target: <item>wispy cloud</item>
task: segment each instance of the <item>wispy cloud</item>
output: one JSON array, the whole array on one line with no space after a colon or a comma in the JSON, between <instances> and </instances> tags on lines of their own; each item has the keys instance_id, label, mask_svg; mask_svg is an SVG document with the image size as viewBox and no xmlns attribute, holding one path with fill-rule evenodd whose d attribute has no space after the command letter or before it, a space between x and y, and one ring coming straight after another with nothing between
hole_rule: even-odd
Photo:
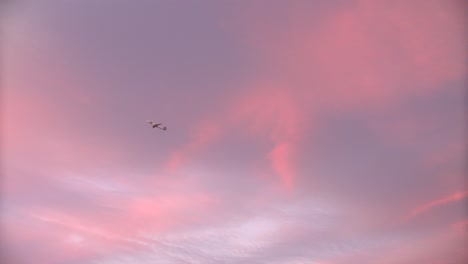
<instances>
[{"instance_id":1,"label":"wispy cloud","mask_svg":"<svg viewBox=\"0 0 468 264\"><path fill-rule=\"evenodd\" d=\"M12 263L91 264L150 263L233 263L273 264L424 263L440 258L448 263L462 263L466 256L460 246L464 241L466 191L463 187L465 173L464 88L466 76L463 15L456 1L266 1L205 1L198 3L165 1L139 2L80 1L63 3L45 0L39 4L31 0L11 5L15 11L5 18L3 135L5 140L2 221L5 231L4 246ZM155 131L144 124L148 118L168 125L168 131Z\"/></svg>"}]
</instances>

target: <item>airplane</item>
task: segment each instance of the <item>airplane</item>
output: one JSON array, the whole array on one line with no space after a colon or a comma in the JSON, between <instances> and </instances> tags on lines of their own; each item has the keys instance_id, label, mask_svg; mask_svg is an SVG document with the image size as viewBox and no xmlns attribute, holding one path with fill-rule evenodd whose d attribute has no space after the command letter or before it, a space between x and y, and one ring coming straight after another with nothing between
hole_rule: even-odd
<instances>
[{"instance_id":1,"label":"airplane","mask_svg":"<svg viewBox=\"0 0 468 264\"><path fill-rule=\"evenodd\" d=\"M159 126L163 124L161 123L159 123L157 124L149 120L146 120L146 122L150 124L152 127L153 128L158 128L162 130L166 130L167 128L166 126L162 127Z\"/></svg>"}]
</instances>

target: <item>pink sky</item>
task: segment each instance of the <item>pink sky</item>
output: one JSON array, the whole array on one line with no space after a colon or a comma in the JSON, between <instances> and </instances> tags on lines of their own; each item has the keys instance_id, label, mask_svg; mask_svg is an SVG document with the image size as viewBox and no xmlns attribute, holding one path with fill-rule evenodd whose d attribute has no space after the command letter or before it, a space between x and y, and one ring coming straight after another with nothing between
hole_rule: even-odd
<instances>
[{"instance_id":1,"label":"pink sky","mask_svg":"<svg viewBox=\"0 0 468 264\"><path fill-rule=\"evenodd\" d=\"M2 170L1 257L5 264L128 264L139 263L366 264L461 264L468 260L464 246L467 242L466 187L466 86L465 7L461 1L424 0L406 1L280 1L268 0L248 1L90 1L38 1L22 0L3 5L2 20ZM146 119L166 124L168 131L149 128Z\"/></svg>"}]
</instances>

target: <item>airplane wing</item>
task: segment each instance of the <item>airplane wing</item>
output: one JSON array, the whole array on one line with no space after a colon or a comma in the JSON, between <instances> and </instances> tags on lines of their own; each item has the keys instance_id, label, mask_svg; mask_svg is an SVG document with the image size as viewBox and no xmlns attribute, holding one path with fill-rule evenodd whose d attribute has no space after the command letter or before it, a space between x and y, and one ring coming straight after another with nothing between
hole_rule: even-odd
<instances>
[{"instance_id":1,"label":"airplane wing","mask_svg":"<svg viewBox=\"0 0 468 264\"><path fill-rule=\"evenodd\" d=\"M149 120L147 120L145 121L153 127L153 128L157 127L160 128L159 126L163 124L164 123L155 123ZM162 128L160 129L166 130L166 127Z\"/></svg>"}]
</instances>

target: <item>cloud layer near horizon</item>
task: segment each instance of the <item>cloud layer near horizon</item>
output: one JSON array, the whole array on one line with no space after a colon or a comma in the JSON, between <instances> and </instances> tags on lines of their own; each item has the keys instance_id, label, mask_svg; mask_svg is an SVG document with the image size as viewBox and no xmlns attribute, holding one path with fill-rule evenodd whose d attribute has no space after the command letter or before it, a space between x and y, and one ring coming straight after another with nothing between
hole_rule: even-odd
<instances>
[{"instance_id":1,"label":"cloud layer near horizon","mask_svg":"<svg viewBox=\"0 0 468 264\"><path fill-rule=\"evenodd\" d=\"M459 264L466 262L466 216L464 206L468 197L465 184L466 128L464 118L466 76L463 16L458 1L337 1L204 1L200 3L165 1L68 1L12 2L4 16L4 86L3 126L5 166L2 181L2 257L5 263L98 264L159 263L347 264L360 263L412 264L429 262ZM144 123L147 118L166 123L168 131L153 130Z\"/></svg>"}]
</instances>

